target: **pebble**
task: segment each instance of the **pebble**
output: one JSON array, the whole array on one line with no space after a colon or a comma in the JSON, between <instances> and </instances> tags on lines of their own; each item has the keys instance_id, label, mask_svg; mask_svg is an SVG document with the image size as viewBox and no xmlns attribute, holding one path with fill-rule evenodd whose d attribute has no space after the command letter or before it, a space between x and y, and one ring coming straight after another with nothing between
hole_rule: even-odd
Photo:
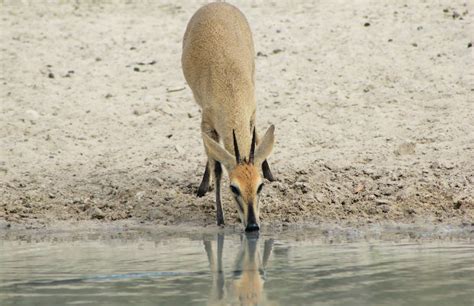
<instances>
[{"instance_id":1,"label":"pebble","mask_svg":"<svg viewBox=\"0 0 474 306\"><path fill-rule=\"evenodd\" d=\"M105 215L102 210L97 207L93 207L89 209L88 214L89 215L91 219L102 219L106 216Z\"/></svg>"},{"instance_id":2,"label":"pebble","mask_svg":"<svg viewBox=\"0 0 474 306\"><path fill-rule=\"evenodd\" d=\"M390 202L386 199L376 199L375 202L378 205L388 205Z\"/></svg>"},{"instance_id":3,"label":"pebble","mask_svg":"<svg viewBox=\"0 0 474 306\"><path fill-rule=\"evenodd\" d=\"M40 117L39 113L37 111L29 109L30 110L26 110L25 113L28 119L28 120L35 121Z\"/></svg>"},{"instance_id":4,"label":"pebble","mask_svg":"<svg viewBox=\"0 0 474 306\"><path fill-rule=\"evenodd\" d=\"M400 144L396 150L395 149L394 154L398 156L403 155L411 155L415 154L416 150L416 144L412 142L407 142Z\"/></svg>"},{"instance_id":5,"label":"pebble","mask_svg":"<svg viewBox=\"0 0 474 306\"><path fill-rule=\"evenodd\" d=\"M146 193L145 191L140 191L135 194L135 198L140 201L141 200L142 200Z\"/></svg>"},{"instance_id":6,"label":"pebble","mask_svg":"<svg viewBox=\"0 0 474 306\"><path fill-rule=\"evenodd\" d=\"M317 201L321 203L322 203L325 197L324 194L320 193L316 193L314 196Z\"/></svg>"}]
</instances>

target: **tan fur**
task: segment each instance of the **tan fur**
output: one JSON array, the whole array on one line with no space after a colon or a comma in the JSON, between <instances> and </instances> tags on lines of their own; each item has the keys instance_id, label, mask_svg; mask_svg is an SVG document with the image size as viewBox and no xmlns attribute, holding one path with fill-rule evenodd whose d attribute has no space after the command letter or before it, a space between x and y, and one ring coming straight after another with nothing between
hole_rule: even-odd
<instances>
[{"instance_id":1,"label":"tan fur","mask_svg":"<svg viewBox=\"0 0 474 306\"><path fill-rule=\"evenodd\" d=\"M270 127L259 145L257 136L257 146L255 153L254 163L237 164L234 152L233 132L235 133L241 160L249 160L253 133L255 127L256 113L254 74L255 74L254 47L251 30L245 17L236 7L225 3L211 3L200 8L193 16L189 22L183 40L182 67L185 78L192 90L195 100L202 109L202 117L201 128L204 144L208 158L209 172L214 173L214 161L221 163L227 170L230 176L231 183L238 186L242 196L235 199L240 205L239 214L245 226L250 205L258 223L259 217L257 189L262 180L259 171L264 161L272 151L274 139L274 126ZM223 224L223 218L219 217L220 205L220 197L217 195L218 224ZM222 141L223 147L218 143Z\"/></svg>"},{"instance_id":2,"label":"tan fur","mask_svg":"<svg viewBox=\"0 0 474 306\"><path fill-rule=\"evenodd\" d=\"M260 175L257 168L253 165L245 163L237 165L235 168L230 174L230 180L234 183L241 187L242 195L244 201L248 203L250 199L253 200L255 195L257 191L258 186L261 182ZM247 185L249 186L243 190L242 186L244 186Z\"/></svg>"},{"instance_id":3,"label":"tan fur","mask_svg":"<svg viewBox=\"0 0 474 306\"><path fill-rule=\"evenodd\" d=\"M254 48L251 30L244 15L234 6L224 3L211 3L200 8L193 16L188 24L184 37L183 45L182 64L184 75L193 92L196 102L202 107L202 131L216 140L211 134L214 130L229 152L233 152L232 129L236 132L239 147L244 157L249 154L256 109L254 81Z\"/></svg>"}]
</instances>

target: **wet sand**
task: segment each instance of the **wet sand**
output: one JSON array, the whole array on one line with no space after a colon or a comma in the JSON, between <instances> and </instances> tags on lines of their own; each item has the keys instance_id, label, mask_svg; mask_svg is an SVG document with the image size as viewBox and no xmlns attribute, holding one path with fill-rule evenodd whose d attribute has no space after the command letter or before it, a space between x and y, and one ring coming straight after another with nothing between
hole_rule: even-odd
<instances>
[{"instance_id":1,"label":"wet sand","mask_svg":"<svg viewBox=\"0 0 474 306\"><path fill-rule=\"evenodd\" d=\"M262 201L262 223L272 226L325 223L365 225L372 223L429 223L471 227L474 221L474 68L472 52L472 9L462 1L401 4L375 1L307 3L303 1L268 2L243 1L235 4L246 14L253 31L256 48L258 127L262 132L272 123L276 125L276 146L269 162L279 181L266 184ZM86 2L79 4L1 4L0 147L0 226L50 226L57 223L108 222L120 220L138 224L215 226L214 193L198 199L195 194L204 168L205 156L200 136L200 112L182 75L180 61L182 36L188 19L203 2L138 2L129 4L114 1L107 3ZM226 224L232 226L239 224L237 211L226 189L223 198Z\"/></svg>"}]
</instances>

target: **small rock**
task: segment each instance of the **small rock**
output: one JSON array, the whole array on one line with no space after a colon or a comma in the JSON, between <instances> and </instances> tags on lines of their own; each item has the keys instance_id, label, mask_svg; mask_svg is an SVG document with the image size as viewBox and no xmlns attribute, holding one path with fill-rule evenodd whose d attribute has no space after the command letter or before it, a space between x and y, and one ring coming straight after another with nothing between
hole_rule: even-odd
<instances>
[{"instance_id":1,"label":"small rock","mask_svg":"<svg viewBox=\"0 0 474 306\"><path fill-rule=\"evenodd\" d=\"M367 23L364 23L364 27L369 27L371 24L369 22L365 22Z\"/></svg>"},{"instance_id":2,"label":"small rock","mask_svg":"<svg viewBox=\"0 0 474 306\"><path fill-rule=\"evenodd\" d=\"M308 173L306 169L300 169L295 172L300 175L304 175L308 174Z\"/></svg>"},{"instance_id":3,"label":"small rock","mask_svg":"<svg viewBox=\"0 0 474 306\"><path fill-rule=\"evenodd\" d=\"M388 213L390 209L391 208L387 205L383 205L382 204L381 209L383 213Z\"/></svg>"},{"instance_id":4,"label":"small rock","mask_svg":"<svg viewBox=\"0 0 474 306\"><path fill-rule=\"evenodd\" d=\"M55 75L51 72L49 72L48 77L49 78L54 79L55 77Z\"/></svg>"},{"instance_id":5,"label":"small rock","mask_svg":"<svg viewBox=\"0 0 474 306\"><path fill-rule=\"evenodd\" d=\"M403 143L399 145L399 146L394 152L394 154L398 156L403 155L410 155L415 154L415 152L416 144L412 142L406 142L408 143Z\"/></svg>"},{"instance_id":6,"label":"small rock","mask_svg":"<svg viewBox=\"0 0 474 306\"><path fill-rule=\"evenodd\" d=\"M360 183L355 187L353 192L356 193L362 192L365 188L365 185L361 183Z\"/></svg>"},{"instance_id":7,"label":"small rock","mask_svg":"<svg viewBox=\"0 0 474 306\"><path fill-rule=\"evenodd\" d=\"M82 204L85 202L80 198L74 198L72 202L72 204Z\"/></svg>"},{"instance_id":8,"label":"small rock","mask_svg":"<svg viewBox=\"0 0 474 306\"><path fill-rule=\"evenodd\" d=\"M412 43L411 45L414 47L418 47L417 43Z\"/></svg>"},{"instance_id":9,"label":"small rock","mask_svg":"<svg viewBox=\"0 0 474 306\"><path fill-rule=\"evenodd\" d=\"M105 215L102 210L97 207L93 207L89 209L88 214L89 215L91 219L102 219L106 216Z\"/></svg>"},{"instance_id":10,"label":"small rock","mask_svg":"<svg viewBox=\"0 0 474 306\"><path fill-rule=\"evenodd\" d=\"M182 154L185 152L184 150L180 145L176 144L175 149L177 153Z\"/></svg>"},{"instance_id":11,"label":"small rock","mask_svg":"<svg viewBox=\"0 0 474 306\"><path fill-rule=\"evenodd\" d=\"M390 202L386 199L376 199L375 202L378 205L388 205Z\"/></svg>"},{"instance_id":12,"label":"small rock","mask_svg":"<svg viewBox=\"0 0 474 306\"><path fill-rule=\"evenodd\" d=\"M467 48L471 48L472 46L472 42L469 42L467 46Z\"/></svg>"},{"instance_id":13,"label":"small rock","mask_svg":"<svg viewBox=\"0 0 474 306\"><path fill-rule=\"evenodd\" d=\"M25 113L28 119L29 120L34 121L38 120L40 116L38 112L34 110L28 109L30 110L26 110Z\"/></svg>"},{"instance_id":14,"label":"small rock","mask_svg":"<svg viewBox=\"0 0 474 306\"><path fill-rule=\"evenodd\" d=\"M140 201L141 200L142 200L146 193L145 191L140 191L135 194L135 198Z\"/></svg>"},{"instance_id":15,"label":"small rock","mask_svg":"<svg viewBox=\"0 0 474 306\"><path fill-rule=\"evenodd\" d=\"M267 57L267 55L260 51L258 51L257 54L257 56L262 57Z\"/></svg>"},{"instance_id":16,"label":"small rock","mask_svg":"<svg viewBox=\"0 0 474 306\"><path fill-rule=\"evenodd\" d=\"M321 203L322 203L325 197L324 198L324 194L320 193L316 193L314 196L317 201Z\"/></svg>"},{"instance_id":17,"label":"small rock","mask_svg":"<svg viewBox=\"0 0 474 306\"><path fill-rule=\"evenodd\" d=\"M384 187L386 188L382 188L381 187L380 192L382 195L387 195L385 196L391 195L393 191L392 188L388 187Z\"/></svg>"},{"instance_id":18,"label":"small rock","mask_svg":"<svg viewBox=\"0 0 474 306\"><path fill-rule=\"evenodd\" d=\"M134 70L136 72L140 72L140 71L139 67L134 67L133 71Z\"/></svg>"},{"instance_id":19,"label":"small rock","mask_svg":"<svg viewBox=\"0 0 474 306\"><path fill-rule=\"evenodd\" d=\"M278 190L284 193L286 193L287 189L288 191L287 185L280 182L276 182L278 183L274 184Z\"/></svg>"},{"instance_id":20,"label":"small rock","mask_svg":"<svg viewBox=\"0 0 474 306\"><path fill-rule=\"evenodd\" d=\"M308 193L309 189L310 189L306 183L302 182L296 182L295 185L295 187L299 188L304 194L307 193Z\"/></svg>"},{"instance_id":21,"label":"small rock","mask_svg":"<svg viewBox=\"0 0 474 306\"><path fill-rule=\"evenodd\" d=\"M468 197L459 197L454 199L454 208L457 209L458 209L462 207L466 208L469 207L474 207L474 200L472 197L466 196Z\"/></svg>"},{"instance_id":22,"label":"small rock","mask_svg":"<svg viewBox=\"0 0 474 306\"><path fill-rule=\"evenodd\" d=\"M283 50L281 49L274 49L272 53L275 54L277 54L283 52Z\"/></svg>"},{"instance_id":23,"label":"small rock","mask_svg":"<svg viewBox=\"0 0 474 306\"><path fill-rule=\"evenodd\" d=\"M322 165L329 170L333 170L331 171L337 170L337 166L331 162L327 161L329 162L326 162Z\"/></svg>"}]
</instances>

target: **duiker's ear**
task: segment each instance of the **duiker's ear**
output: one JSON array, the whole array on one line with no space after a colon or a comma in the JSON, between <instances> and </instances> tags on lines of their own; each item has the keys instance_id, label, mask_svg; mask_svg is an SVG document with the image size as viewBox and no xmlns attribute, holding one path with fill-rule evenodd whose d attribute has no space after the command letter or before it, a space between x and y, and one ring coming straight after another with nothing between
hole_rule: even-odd
<instances>
[{"instance_id":1,"label":"duiker's ear","mask_svg":"<svg viewBox=\"0 0 474 306\"><path fill-rule=\"evenodd\" d=\"M255 160L254 164L260 166L263 162L271 153L273 148L274 142L274 132L275 128L274 125L271 125L266 132L256 150L255 155Z\"/></svg>"},{"instance_id":2,"label":"duiker's ear","mask_svg":"<svg viewBox=\"0 0 474 306\"><path fill-rule=\"evenodd\" d=\"M209 157L221 163L228 171L234 168L236 164L235 157L231 154L222 146L207 135L203 133L202 136L207 153Z\"/></svg>"}]
</instances>

